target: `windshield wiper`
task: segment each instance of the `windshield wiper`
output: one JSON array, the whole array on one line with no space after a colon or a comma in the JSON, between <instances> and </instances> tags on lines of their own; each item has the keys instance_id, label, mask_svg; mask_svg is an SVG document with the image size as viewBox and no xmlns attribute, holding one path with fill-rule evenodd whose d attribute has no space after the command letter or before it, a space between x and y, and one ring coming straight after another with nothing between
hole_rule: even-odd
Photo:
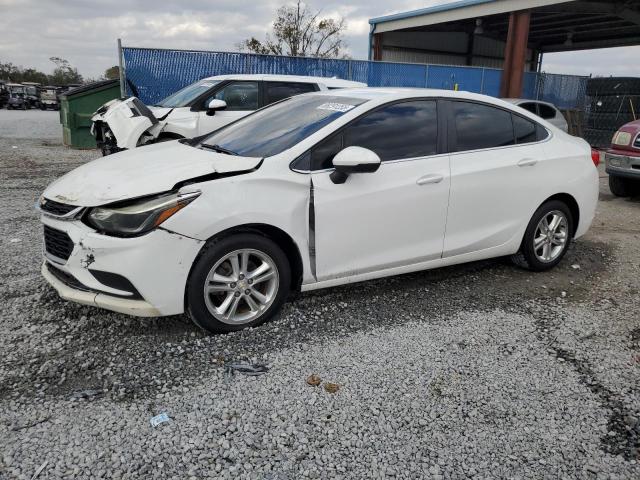
<instances>
[{"instance_id":1,"label":"windshield wiper","mask_svg":"<svg viewBox=\"0 0 640 480\"><path fill-rule=\"evenodd\" d=\"M209 149L220 153L237 156L238 154L217 144L212 145L208 144L201 144L201 147Z\"/></svg>"}]
</instances>

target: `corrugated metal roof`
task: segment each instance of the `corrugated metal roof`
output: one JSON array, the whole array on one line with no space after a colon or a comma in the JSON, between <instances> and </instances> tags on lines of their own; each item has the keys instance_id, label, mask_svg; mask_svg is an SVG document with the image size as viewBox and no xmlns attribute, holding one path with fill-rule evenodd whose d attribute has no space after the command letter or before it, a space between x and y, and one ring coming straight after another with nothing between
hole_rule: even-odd
<instances>
[{"instance_id":1,"label":"corrugated metal roof","mask_svg":"<svg viewBox=\"0 0 640 480\"><path fill-rule=\"evenodd\" d=\"M457 1L410 11L373 18L369 20L369 24L377 24L395 20L399 20L429 14L447 11L477 5L488 3L493 3L499 0L461 0Z\"/></svg>"}]
</instances>

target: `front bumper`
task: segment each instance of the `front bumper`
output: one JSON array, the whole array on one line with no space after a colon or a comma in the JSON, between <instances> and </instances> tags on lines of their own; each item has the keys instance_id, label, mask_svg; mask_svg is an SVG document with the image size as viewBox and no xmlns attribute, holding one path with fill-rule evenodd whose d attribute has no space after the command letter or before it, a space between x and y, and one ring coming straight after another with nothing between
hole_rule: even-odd
<instances>
[{"instance_id":1,"label":"front bumper","mask_svg":"<svg viewBox=\"0 0 640 480\"><path fill-rule=\"evenodd\" d=\"M605 152L605 158L606 172L610 175L636 179L640 179L640 156L627 155L608 152Z\"/></svg>"},{"instance_id":2,"label":"front bumper","mask_svg":"<svg viewBox=\"0 0 640 480\"><path fill-rule=\"evenodd\" d=\"M200 249L204 242L164 230L158 229L140 237L128 238L111 237L97 233L79 221L64 221L43 214L41 218L43 224L67 234L73 243L73 249L67 260L53 257L45 252L45 262L42 273L44 277L58 292L62 298L84 304L96 306L119 312L137 316L159 316L179 314L184 312L184 294L189 271ZM137 296L127 291L114 288L100 282L93 272L111 272L127 279L135 289ZM65 282L48 270L47 262L60 271L69 275L78 282Z\"/></svg>"},{"instance_id":3,"label":"front bumper","mask_svg":"<svg viewBox=\"0 0 640 480\"><path fill-rule=\"evenodd\" d=\"M56 277L48 270L46 260L42 267L41 272L46 281L56 290L61 298L81 304L100 307L117 312L136 316L147 317L162 316L161 312L149 303L143 300L134 300L112 296L107 294L74 288Z\"/></svg>"}]
</instances>

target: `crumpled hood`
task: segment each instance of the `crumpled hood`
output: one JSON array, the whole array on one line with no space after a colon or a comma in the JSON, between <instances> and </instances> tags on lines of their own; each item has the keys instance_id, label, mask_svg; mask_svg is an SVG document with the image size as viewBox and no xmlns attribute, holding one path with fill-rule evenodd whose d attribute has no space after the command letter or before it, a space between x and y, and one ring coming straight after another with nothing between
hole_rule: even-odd
<instances>
[{"instance_id":1,"label":"crumpled hood","mask_svg":"<svg viewBox=\"0 0 640 480\"><path fill-rule=\"evenodd\" d=\"M227 173L247 171L257 167L263 159L256 157L243 157L223 154L192 147L177 141L172 141L141 147L100 158L92 161L73 170L52 183L43 193L43 197L62 203L90 207L143 196L170 190L179 182L214 173Z\"/></svg>"},{"instance_id":2,"label":"crumpled hood","mask_svg":"<svg viewBox=\"0 0 640 480\"><path fill-rule=\"evenodd\" d=\"M163 107L155 106L148 106L149 110L152 112L155 117L159 119L163 117L174 109L174 108Z\"/></svg>"}]
</instances>

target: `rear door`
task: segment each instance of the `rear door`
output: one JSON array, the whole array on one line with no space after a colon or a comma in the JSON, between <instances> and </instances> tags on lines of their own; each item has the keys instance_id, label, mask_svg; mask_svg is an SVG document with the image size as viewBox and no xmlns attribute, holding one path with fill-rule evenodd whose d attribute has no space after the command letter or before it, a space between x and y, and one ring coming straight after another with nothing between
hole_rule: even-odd
<instances>
[{"instance_id":1,"label":"rear door","mask_svg":"<svg viewBox=\"0 0 640 480\"><path fill-rule=\"evenodd\" d=\"M481 103L452 100L449 104L449 141L451 164L451 191L443 258L498 247L512 240L529 218L546 176L554 174L548 163L541 142L548 134L546 130L534 122L504 109Z\"/></svg>"},{"instance_id":2,"label":"rear door","mask_svg":"<svg viewBox=\"0 0 640 480\"><path fill-rule=\"evenodd\" d=\"M259 108L259 98L260 94L259 81L232 81L223 85L218 89L208 98L203 103L203 110L198 112L197 134L195 136L206 134L245 116ZM216 111L213 115L207 111L207 107L212 99L224 100L227 104L227 109Z\"/></svg>"},{"instance_id":3,"label":"rear door","mask_svg":"<svg viewBox=\"0 0 640 480\"><path fill-rule=\"evenodd\" d=\"M446 131L438 122L437 101L432 99L401 102L381 107L355 120L340 132L326 139L311 150L311 158L315 213L315 230L316 276L319 281L377 271L441 258L449 191L449 158L439 146L438 133ZM330 179L333 156L347 146L359 146L375 151L383 161L378 171L371 173L351 174L344 184L334 184Z\"/></svg>"}]
</instances>

